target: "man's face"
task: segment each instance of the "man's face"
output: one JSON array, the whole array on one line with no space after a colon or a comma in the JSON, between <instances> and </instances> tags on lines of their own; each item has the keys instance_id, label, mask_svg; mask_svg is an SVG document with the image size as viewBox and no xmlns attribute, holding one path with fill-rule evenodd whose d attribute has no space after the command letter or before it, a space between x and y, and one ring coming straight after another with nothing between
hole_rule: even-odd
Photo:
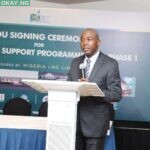
<instances>
[{"instance_id":1,"label":"man's face","mask_svg":"<svg viewBox=\"0 0 150 150\"><path fill-rule=\"evenodd\" d=\"M83 53L88 57L90 57L94 55L97 51L100 44L100 41L96 33L97 32L95 32L92 30L87 30L83 32L81 36L81 40L80 45L81 48Z\"/></svg>"}]
</instances>

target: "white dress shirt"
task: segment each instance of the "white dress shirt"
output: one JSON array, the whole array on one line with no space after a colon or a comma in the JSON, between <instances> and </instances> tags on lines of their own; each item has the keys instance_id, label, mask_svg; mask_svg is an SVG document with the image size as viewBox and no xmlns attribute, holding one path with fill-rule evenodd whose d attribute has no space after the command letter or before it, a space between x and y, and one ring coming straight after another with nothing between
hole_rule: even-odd
<instances>
[{"instance_id":1,"label":"white dress shirt","mask_svg":"<svg viewBox=\"0 0 150 150\"><path fill-rule=\"evenodd\" d=\"M99 49L93 56L89 58L86 56L85 55L84 64L86 64L86 59L90 59L91 62L90 63L89 75L87 76L90 76L90 74L97 59L99 55L100 51Z\"/></svg>"}]
</instances>

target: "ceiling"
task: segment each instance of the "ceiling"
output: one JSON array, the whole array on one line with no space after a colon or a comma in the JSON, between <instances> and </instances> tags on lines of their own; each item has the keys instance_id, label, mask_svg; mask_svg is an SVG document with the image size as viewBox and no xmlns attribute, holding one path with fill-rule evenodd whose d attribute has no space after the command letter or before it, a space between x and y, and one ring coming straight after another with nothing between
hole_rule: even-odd
<instances>
[{"instance_id":1,"label":"ceiling","mask_svg":"<svg viewBox=\"0 0 150 150\"><path fill-rule=\"evenodd\" d=\"M58 8L62 8L79 9L87 9L102 10L119 11L143 11L145 12L150 11L150 0L31 0L31 6L34 7L41 7Z\"/></svg>"}]
</instances>

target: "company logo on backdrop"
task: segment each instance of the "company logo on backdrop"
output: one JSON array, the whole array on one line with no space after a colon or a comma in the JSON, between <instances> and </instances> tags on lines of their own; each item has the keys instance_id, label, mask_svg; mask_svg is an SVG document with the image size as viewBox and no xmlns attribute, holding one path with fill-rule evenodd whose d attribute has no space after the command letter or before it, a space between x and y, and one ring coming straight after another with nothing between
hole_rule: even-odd
<instances>
[{"instance_id":1,"label":"company logo on backdrop","mask_svg":"<svg viewBox=\"0 0 150 150\"><path fill-rule=\"evenodd\" d=\"M67 80L67 76L62 73L62 74L53 73L47 72L43 72L39 73L39 79L52 80Z\"/></svg>"},{"instance_id":2,"label":"company logo on backdrop","mask_svg":"<svg viewBox=\"0 0 150 150\"><path fill-rule=\"evenodd\" d=\"M5 94L4 93L0 93L0 101L4 101L5 99Z\"/></svg>"},{"instance_id":3,"label":"company logo on backdrop","mask_svg":"<svg viewBox=\"0 0 150 150\"><path fill-rule=\"evenodd\" d=\"M16 85L22 85L21 79L20 78L16 78L4 77L0 77L0 83L3 84Z\"/></svg>"},{"instance_id":4,"label":"company logo on backdrop","mask_svg":"<svg viewBox=\"0 0 150 150\"><path fill-rule=\"evenodd\" d=\"M41 15L40 12L40 10L37 11L37 12L30 14L30 22L33 23L49 23L50 21L50 17L45 15Z\"/></svg>"},{"instance_id":5,"label":"company logo on backdrop","mask_svg":"<svg viewBox=\"0 0 150 150\"><path fill-rule=\"evenodd\" d=\"M0 6L30 6L30 0L0 0Z\"/></svg>"},{"instance_id":6,"label":"company logo on backdrop","mask_svg":"<svg viewBox=\"0 0 150 150\"><path fill-rule=\"evenodd\" d=\"M135 77L124 77L121 82L122 92L122 96L127 97L135 97L135 93L136 79Z\"/></svg>"}]
</instances>

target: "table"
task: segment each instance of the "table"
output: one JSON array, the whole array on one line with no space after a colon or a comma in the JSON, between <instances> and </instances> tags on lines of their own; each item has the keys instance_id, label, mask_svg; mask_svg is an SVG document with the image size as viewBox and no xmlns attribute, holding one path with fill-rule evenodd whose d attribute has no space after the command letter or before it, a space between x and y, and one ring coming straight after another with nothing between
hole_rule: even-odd
<instances>
[{"instance_id":1,"label":"table","mask_svg":"<svg viewBox=\"0 0 150 150\"><path fill-rule=\"evenodd\" d=\"M45 150L46 142L46 121L47 121L46 117L36 117L18 116L0 115L0 150Z\"/></svg>"},{"instance_id":2,"label":"table","mask_svg":"<svg viewBox=\"0 0 150 150\"><path fill-rule=\"evenodd\" d=\"M47 122L47 118L45 117L21 116L1 115L0 116L0 150L45 150L46 144L46 138ZM105 150L115 150L115 146L114 133L112 129L110 135L106 137L105 148Z\"/></svg>"}]
</instances>

